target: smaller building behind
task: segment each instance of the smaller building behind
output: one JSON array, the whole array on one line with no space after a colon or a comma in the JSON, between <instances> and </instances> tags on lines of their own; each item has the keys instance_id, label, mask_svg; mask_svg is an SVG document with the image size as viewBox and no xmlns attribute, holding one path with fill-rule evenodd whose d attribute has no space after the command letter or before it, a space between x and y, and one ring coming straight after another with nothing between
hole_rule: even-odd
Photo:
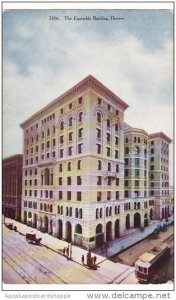
<instances>
[{"instance_id":1,"label":"smaller building behind","mask_svg":"<svg viewBox=\"0 0 176 300\"><path fill-rule=\"evenodd\" d=\"M7 217L20 221L21 219L21 206L22 184L22 171L23 159L23 155L19 154L17 154L10 157L3 159L2 164L2 211L4 216Z\"/></svg>"}]
</instances>

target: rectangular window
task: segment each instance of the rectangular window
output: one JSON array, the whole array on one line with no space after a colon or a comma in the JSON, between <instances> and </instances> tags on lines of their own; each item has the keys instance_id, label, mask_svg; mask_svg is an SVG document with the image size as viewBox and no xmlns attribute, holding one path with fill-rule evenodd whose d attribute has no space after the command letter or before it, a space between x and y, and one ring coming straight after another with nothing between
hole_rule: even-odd
<instances>
[{"instance_id":1,"label":"rectangular window","mask_svg":"<svg viewBox=\"0 0 176 300\"><path fill-rule=\"evenodd\" d=\"M111 191L107 191L107 200L111 200Z\"/></svg>"},{"instance_id":2,"label":"rectangular window","mask_svg":"<svg viewBox=\"0 0 176 300\"><path fill-rule=\"evenodd\" d=\"M60 158L63 158L63 149L60 149Z\"/></svg>"},{"instance_id":3,"label":"rectangular window","mask_svg":"<svg viewBox=\"0 0 176 300\"><path fill-rule=\"evenodd\" d=\"M55 158L55 151L52 152L52 157Z\"/></svg>"},{"instance_id":4,"label":"rectangular window","mask_svg":"<svg viewBox=\"0 0 176 300\"><path fill-rule=\"evenodd\" d=\"M81 154L82 153L82 149L83 145L82 143L80 144L78 144L78 154Z\"/></svg>"},{"instance_id":5,"label":"rectangular window","mask_svg":"<svg viewBox=\"0 0 176 300\"><path fill-rule=\"evenodd\" d=\"M119 143L119 138L117 137L115 137L115 145L117 146Z\"/></svg>"},{"instance_id":6,"label":"rectangular window","mask_svg":"<svg viewBox=\"0 0 176 300\"><path fill-rule=\"evenodd\" d=\"M62 164L59 164L59 172L62 172L63 170Z\"/></svg>"},{"instance_id":7,"label":"rectangular window","mask_svg":"<svg viewBox=\"0 0 176 300\"><path fill-rule=\"evenodd\" d=\"M101 191L98 191L97 194L97 201L101 201L102 195Z\"/></svg>"},{"instance_id":8,"label":"rectangular window","mask_svg":"<svg viewBox=\"0 0 176 300\"><path fill-rule=\"evenodd\" d=\"M34 180L34 185L37 186L37 179Z\"/></svg>"},{"instance_id":9,"label":"rectangular window","mask_svg":"<svg viewBox=\"0 0 176 300\"><path fill-rule=\"evenodd\" d=\"M81 201L82 196L80 191L78 192L77 193L77 201Z\"/></svg>"},{"instance_id":10,"label":"rectangular window","mask_svg":"<svg viewBox=\"0 0 176 300\"><path fill-rule=\"evenodd\" d=\"M150 170L154 170L154 165L151 165L150 168Z\"/></svg>"},{"instance_id":11,"label":"rectangular window","mask_svg":"<svg viewBox=\"0 0 176 300\"><path fill-rule=\"evenodd\" d=\"M97 129L97 139L101 139L101 130L97 128L96 131Z\"/></svg>"},{"instance_id":12,"label":"rectangular window","mask_svg":"<svg viewBox=\"0 0 176 300\"><path fill-rule=\"evenodd\" d=\"M129 176L129 170L127 169L125 169L125 176Z\"/></svg>"},{"instance_id":13,"label":"rectangular window","mask_svg":"<svg viewBox=\"0 0 176 300\"><path fill-rule=\"evenodd\" d=\"M34 197L37 197L37 190L34 190Z\"/></svg>"},{"instance_id":14,"label":"rectangular window","mask_svg":"<svg viewBox=\"0 0 176 300\"><path fill-rule=\"evenodd\" d=\"M97 176L97 185L102 185L102 177L101 176Z\"/></svg>"},{"instance_id":15,"label":"rectangular window","mask_svg":"<svg viewBox=\"0 0 176 300\"><path fill-rule=\"evenodd\" d=\"M80 128L78 131L78 138L82 138L83 134L83 128Z\"/></svg>"},{"instance_id":16,"label":"rectangular window","mask_svg":"<svg viewBox=\"0 0 176 300\"><path fill-rule=\"evenodd\" d=\"M97 144L97 154L101 154L101 145L99 144Z\"/></svg>"},{"instance_id":17,"label":"rectangular window","mask_svg":"<svg viewBox=\"0 0 176 300\"><path fill-rule=\"evenodd\" d=\"M59 177L59 178L58 182L61 187L62 185L62 177Z\"/></svg>"},{"instance_id":18,"label":"rectangular window","mask_svg":"<svg viewBox=\"0 0 176 300\"><path fill-rule=\"evenodd\" d=\"M50 153L47 153L47 158L50 158Z\"/></svg>"},{"instance_id":19,"label":"rectangular window","mask_svg":"<svg viewBox=\"0 0 176 300\"><path fill-rule=\"evenodd\" d=\"M110 154L110 148L109 147L105 148L107 149L107 155L109 158Z\"/></svg>"},{"instance_id":20,"label":"rectangular window","mask_svg":"<svg viewBox=\"0 0 176 300\"><path fill-rule=\"evenodd\" d=\"M63 194L62 191L59 191L59 200L63 200L62 199Z\"/></svg>"},{"instance_id":21,"label":"rectangular window","mask_svg":"<svg viewBox=\"0 0 176 300\"><path fill-rule=\"evenodd\" d=\"M60 111L61 114L63 114L63 108L61 108Z\"/></svg>"},{"instance_id":22,"label":"rectangular window","mask_svg":"<svg viewBox=\"0 0 176 300\"><path fill-rule=\"evenodd\" d=\"M56 140L54 139L52 140L53 148L55 146L56 142Z\"/></svg>"},{"instance_id":23,"label":"rectangular window","mask_svg":"<svg viewBox=\"0 0 176 300\"><path fill-rule=\"evenodd\" d=\"M116 178L116 186L119 186L119 178Z\"/></svg>"},{"instance_id":24,"label":"rectangular window","mask_svg":"<svg viewBox=\"0 0 176 300\"><path fill-rule=\"evenodd\" d=\"M139 166L139 158L135 158L135 166Z\"/></svg>"},{"instance_id":25,"label":"rectangular window","mask_svg":"<svg viewBox=\"0 0 176 300\"><path fill-rule=\"evenodd\" d=\"M71 191L67 191L67 200L71 200Z\"/></svg>"},{"instance_id":26,"label":"rectangular window","mask_svg":"<svg viewBox=\"0 0 176 300\"><path fill-rule=\"evenodd\" d=\"M125 165L128 165L128 158L125 158Z\"/></svg>"},{"instance_id":27,"label":"rectangular window","mask_svg":"<svg viewBox=\"0 0 176 300\"><path fill-rule=\"evenodd\" d=\"M116 191L116 200L120 199L119 198L119 191Z\"/></svg>"},{"instance_id":28,"label":"rectangular window","mask_svg":"<svg viewBox=\"0 0 176 300\"><path fill-rule=\"evenodd\" d=\"M72 103L69 103L69 109L72 109Z\"/></svg>"},{"instance_id":29,"label":"rectangular window","mask_svg":"<svg viewBox=\"0 0 176 300\"><path fill-rule=\"evenodd\" d=\"M140 170L139 169L135 169L135 177L139 176L140 174Z\"/></svg>"},{"instance_id":30,"label":"rectangular window","mask_svg":"<svg viewBox=\"0 0 176 300\"><path fill-rule=\"evenodd\" d=\"M128 190L126 190L125 193L125 198L128 198L129 196Z\"/></svg>"},{"instance_id":31,"label":"rectangular window","mask_svg":"<svg viewBox=\"0 0 176 300\"><path fill-rule=\"evenodd\" d=\"M117 150L115 150L115 159L118 159L119 157L119 151Z\"/></svg>"},{"instance_id":32,"label":"rectangular window","mask_svg":"<svg viewBox=\"0 0 176 300\"><path fill-rule=\"evenodd\" d=\"M79 105L82 104L82 97L79 97L78 99L78 103Z\"/></svg>"},{"instance_id":33,"label":"rectangular window","mask_svg":"<svg viewBox=\"0 0 176 300\"><path fill-rule=\"evenodd\" d=\"M52 200L53 196L53 191L50 191L50 197Z\"/></svg>"},{"instance_id":34,"label":"rectangular window","mask_svg":"<svg viewBox=\"0 0 176 300\"><path fill-rule=\"evenodd\" d=\"M71 177L67 177L67 185L71 185Z\"/></svg>"},{"instance_id":35,"label":"rectangular window","mask_svg":"<svg viewBox=\"0 0 176 300\"><path fill-rule=\"evenodd\" d=\"M107 138L107 142L110 142L111 138L110 140L110 133L106 133Z\"/></svg>"},{"instance_id":36,"label":"rectangular window","mask_svg":"<svg viewBox=\"0 0 176 300\"><path fill-rule=\"evenodd\" d=\"M128 187L128 180L125 180L125 186Z\"/></svg>"},{"instance_id":37,"label":"rectangular window","mask_svg":"<svg viewBox=\"0 0 176 300\"><path fill-rule=\"evenodd\" d=\"M77 185L81 185L82 184L82 180L81 176L77 176Z\"/></svg>"},{"instance_id":38,"label":"rectangular window","mask_svg":"<svg viewBox=\"0 0 176 300\"><path fill-rule=\"evenodd\" d=\"M62 136L64 135L60 136L60 144L63 144L64 142L64 136Z\"/></svg>"},{"instance_id":39,"label":"rectangular window","mask_svg":"<svg viewBox=\"0 0 176 300\"><path fill-rule=\"evenodd\" d=\"M51 147L50 146L50 141L47 141L47 148Z\"/></svg>"},{"instance_id":40,"label":"rectangular window","mask_svg":"<svg viewBox=\"0 0 176 300\"><path fill-rule=\"evenodd\" d=\"M139 187L139 181L137 180L135 180L135 187Z\"/></svg>"},{"instance_id":41,"label":"rectangular window","mask_svg":"<svg viewBox=\"0 0 176 300\"><path fill-rule=\"evenodd\" d=\"M69 135L69 141L70 143L73 139L73 132L70 132Z\"/></svg>"},{"instance_id":42,"label":"rectangular window","mask_svg":"<svg viewBox=\"0 0 176 300\"><path fill-rule=\"evenodd\" d=\"M107 107L109 111L111 110L111 106L112 105L108 104L108 107Z\"/></svg>"},{"instance_id":43,"label":"rectangular window","mask_svg":"<svg viewBox=\"0 0 176 300\"><path fill-rule=\"evenodd\" d=\"M71 156L72 154L72 146L68 147L68 156Z\"/></svg>"},{"instance_id":44,"label":"rectangular window","mask_svg":"<svg viewBox=\"0 0 176 300\"><path fill-rule=\"evenodd\" d=\"M98 105L101 105L102 103L102 99L100 98L98 98Z\"/></svg>"}]
</instances>

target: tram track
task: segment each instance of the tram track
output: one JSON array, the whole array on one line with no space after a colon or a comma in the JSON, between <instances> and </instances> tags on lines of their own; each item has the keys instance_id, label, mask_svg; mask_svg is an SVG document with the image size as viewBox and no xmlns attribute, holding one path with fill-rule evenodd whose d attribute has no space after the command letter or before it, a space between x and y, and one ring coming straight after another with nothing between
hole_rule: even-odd
<instances>
[{"instance_id":1,"label":"tram track","mask_svg":"<svg viewBox=\"0 0 176 300\"><path fill-rule=\"evenodd\" d=\"M13 268L15 268L14 266L15 264L19 266L24 273L31 278L34 282L35 283L41 283L41 277L44 277L42 278L42 282L43 284L46 280L46 283L56 284L57 283L67 284L67 282L65 281L60 277L48 268L42 264L39 260L33 257L26 252L17 245L13 243L8 240L4 240L9 249L4 249L3 251L6 256L5 260L7 261L7 256L9 265L11 260L11 266L13 261ZM31 270L33 266L32 274L34 270L34 268L40 279L38 280L35 276L31 276L30 274L30 270ZM17 257L14 259L11 257L11 253L13 253L13 252L17 253ZM24 268L25 265L27 265L29 269ZM17 272L19 275L18 271L17 269ZM28 280L26 281L30 281L32 280ZM20 265L23 264L23 266Z\"/></svg>"}]
</instances>

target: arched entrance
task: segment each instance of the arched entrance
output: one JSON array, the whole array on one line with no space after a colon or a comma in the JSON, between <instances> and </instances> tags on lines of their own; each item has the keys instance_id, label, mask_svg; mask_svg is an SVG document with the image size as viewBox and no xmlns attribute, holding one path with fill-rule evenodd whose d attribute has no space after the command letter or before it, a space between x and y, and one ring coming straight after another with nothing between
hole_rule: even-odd
<instances>
[{"instance_id":1,"label":"arched entrance","mask_svg":"<svg viewBox=\"0 0 176 300\"><path fill-rule=\"evenodd\" d=\"M37 214L35 212L33 215L33 227L36 228L37 228Z\"/></svg>"},{"instance_id":2,"label":"arched entrance","mask_svg":"<svg viewBox=\"0 0 176 300\"><path fill-rule=\"evenodd\" d=\"M27 224L27 213L28 212L24 211L24 224Z\"/></svg>"},{"instance_id":3,"label":"arched entrance","mask_svg":"<svg viewBox=\"0 0 176 300\"><path fill-rule=\"evenodd\" d=\"M112 239L112 223L110 220L106 225L106 241L111 241Z\"/></svg>"},{"instance_id":4,"label":"arched entrance","mask_svg":"<svg viewBox=\"0 0 176 300\"><path fill-rule=\"evenodd\" d=\"M145 213L144 218L144 227L147 227L148 225L148 215L149 214Z\"/></svg>"},{"instance_id":5,"label":"arched entrance","mask_svg":"<svg viewBox=\"0 0 176 300\"><path fill-rule=\"evenodd\" d=\"M126 229L130 229L130 214L127 214L126 217Z\"/></svg>"},{"instance_id":6,"label":"arched entrance","mask_svg":"<svg viewBox=\"0 0 176 300\"><path fill-rule=\"evenodd\" d=\"M46 215L44 218L44 231L48 233L48 217Z\"/></svg>"},{"instance_id":7,"label":"arched entrance","mask_svg":"<svg viewBox=\"0 0 176 300\"><path fill-rule=\"evenodd\" d=\"M82 246L82 238L83 240L82 233L82 226L80 224L76 224L75 227L74 241L76 245Z\"/></svg>"},{"instance_id":8,"label":"arched entrance","mask_svg":"<svg viewBox=\"0 0 176 300\"><path fill-rule=\"evenodd\" d=\"M98 224L96 227L96 247L98 247L102 245L104 241L104 236L102 230L102 224Z\"/></svg>"},{"instance_id":9,"label":"arched entrance","mask_svg":"<svg viewBox=\"0 0 176 300\"><path fill-rule=\"evenodd\" d=\"M76 224L75 229L75 233L82 234L82 226L80 224Z\"/></svg>"},{"instance_id":10,"label":"arched entrance","mask_svg":"<svg viewBox=\"0 0 176 300\"><path fill-rule=\"evenodd\" d=\"M151 207L150 212L150 220L153 220L153 209Z\"/></svg>"},{"instance_id":11,"label":"arched entrance","mask_svg":"<svg viewBox=\"0 0 176 300\"><path fill-rule=\"evenodd\" d=\"M134 228L139 228L141 225L141 218L140 213L136 212L134 215Z\"/></svg>"},{"instance_id":12,"label":"arched entrance","mask_svg":"<svg viewBox=\"0 0 176 300\"><path fill-rule=\"evenodd\" d=\"M68 243L72 242L72 226L70 222L68 220L66 223L66 240Z\"/></svg>"},{"instance_id":13,"label":"arched entrance","mask_svg":"<svg viewBox=\"0 0 176 300\"><path fill-rule=\"evenodd\" d=\"M119 222L120 224L119 219L116 219L115 224L115 238L121 237L120 236L120 227Z\"/></svg>"},{"instance_id":14,"label":"arched entrance","mask_svg":"<svg viewBox=\"0 0 176 300\"><path fill-rule=\"evenodd\" d=\"M58 238L61 239L62 239L63 235L63 227L62 220L58 220Z\"/></svg>"}]
</instances>

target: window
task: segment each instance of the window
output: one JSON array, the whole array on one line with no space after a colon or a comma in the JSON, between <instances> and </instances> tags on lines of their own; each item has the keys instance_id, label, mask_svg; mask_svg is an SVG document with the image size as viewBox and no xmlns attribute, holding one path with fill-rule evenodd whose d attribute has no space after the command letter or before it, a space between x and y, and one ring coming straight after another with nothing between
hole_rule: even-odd
<instances>
[{"instance_id":1,"label":"window","mask_svg":"<svg viewBox=\"0 0 176 300\"><path fill-rule=\"evenodd\" d=\"M68 156L71 156L72 154L72 146L69 146L68 149Z\"/></svg>"},{"instance_id":2,"label":"window","mask_svg":"<svg viewBox=\"0 0 176 300\"><path fill-rule=\"evenodd\" d=\"M127 147L125 147L125 154L129 154L129 148Z\"/></svg>"},{"instance_id":3,"label":"window","mask_svg":"<svg viewBox=\"0 0 176 300\"><path fill-rule=\"evenodd\" d=\"M154 141L151 141L151 145L154 145Z\"/></svg>"},{"instance_id":4,"label":"window","mask_svg":"<svg viewBox=\"0 0 176 300\"><path fill-rule=\"evenodd\" d=\"M154 165L151 165L150 168L150 170L154 170Z\"/></svg>"},{"instance_id":5,"label":"window","mask_svg":"<svg viewBox=\"0 0 176 300\"><path fill-rule=\"evenodd\" d=\"M59 177L59 178L58 182L61 187L62 185L62 177Z\"/></svg>"},{"instance_id":6,"label":"window","mask_svg":"<svg viewBox=\"0 0 176 300\"><path fill-rule=\"evenodd\" d=\"M128 176L129 174L129 170L127 169L125 169L125 176Z\"/></svg>"},{"instance_id":7,"label":"window","mask_svg":"<svg viewBox=\"0 0 176 300\"><path fill-rule=\"evenodd\" d=\"M99 159L98 162L98 170L102 170L102 163Z\"/></svg>"},{"instance_id":8,"label":"window","mask_svg":"<svg viewBox=\"0 0 176 300\"><path fill-rule=\"evenodd\" d=\"M129 195L128 190L125 190L125 198L128 198Z\"/></svg>"},{"instance_id":9,"label":"window","mask_svg":"<svg viewBox=\"0 0 176 300\"><path fill-rule=\"evenodd\" d=\"M98 105L101 105L102 103L102 99L100 98L98 98Z\"/></svg>"},{"instance_id":10,"label":"window","mask_svg":"<svg viewBox=\"0 0 176 300\"><path fill-rule=\"evenodd\" d=\"M60 158L63 158L63 154L64 152L63 151L65 150L61 149L60 150Z\"/></svg>"},{"instance_id":11,"label":"window","mask_svg":"<svg viewBox=\"0 0 176 300\"><path fill-rule=\"evenodd\" d=\"M108 133L106 134L107 138L107 141L109 144L110 140L110 134Z\"/></svg>"},{"instance_id":12,"label":"window","mask_svg":"<svg viewBox=\"0 0 176 300\"><path fill-rule=\"evenodd\" d=\"M67 191L67 200L71 200L71 191Z\"/></svg>"},{"instance_id":13,"label":"window","mask_svg":"<svg viewBox=\"0 0 176 300\"><path fill-rule=\"evenodd\" d=\"M97 144L97 154L101 154L101 145L99 144Z\"/></svg>"},{"instance_id":14,"label":"window","mask_svg":"<svg viewBox=\"0 0 176 300\"><path fill-rule=\"evenodd\" d=\"M72 109L72 103L69 103L69 109ZM72 125L71 124L71 126L72 126Z\"/></svg>"},{"instance_id":15,"label":"window","mask_svg":"<svg viewBox=\"0 0 176 300\"><path fill-rule=\"evenodd\" d=\"M128 143L128 138L125 138L125 143Z\"/></svg>"},{"instance_id":16,"label":"window","mask_svg":"<svg viewBox=\"0 0 176 300\"><path fill-rule=\"evenodd\" d=\"M82 185L82 180L81 176L77 176L77 185Z\"/></svg>"},{"instance_id":17,"label":"window","mask_svg":"<svg viewBox=\"0 0 176 300\"><path fill-rule=\"evenodd\" d=\"M44 174L45 178L45 185L49 185L49 169L47 168L45 168L45 176Z\"/></svg>"},{"instance_id":18,"label":"window","mask_svg":"<svg viewBox=\"0 0 176 300\"><path fill-rule=\"evenodd\" d=\"M80 170L81 168L81 160L78 160L77 165L77 169Z\"/></svg>"},{"instance_id":19,"label":"window","mask_svg":"<svg viewBox=\"0 0 176 300\"><path fill-rule=\"evenodd\" d=\"M62 191L59 191L59 200L63 200L62 199L63 194Z\"/></svg>"},{"instance_id":20,"label":"window","mask_svg":"<svg viewBox=\"0 0 176 300\"><path fill-rule=\"evenodd\" d=\"M63 114L63 108L61 108L60 111L61 114Z\"/></svg>"},{"instance_id":21,"label":"window","mask_svg":"<svg viewBox=\"0 0 176 300\"><path fill-rule=\"evenodd\" d=\"M51 147L50 146L50 141L47 141L47 148Z\"/></svg>"},{"instance_id":22,"label":"window","mask_svg":"<svg viewBox=\"0 0 176 300\"><path fill-rule=\"evenodd\" d=\"M50 129L48 127L47 132L47 136L51 135L50 134Z\"/></svg>"},{"instance_id":23,"label":"window","mask_svg":"<svg viewBox=\"0 0 176 300\"><path fill-rule=\"evenodd\" d=\"M112 180L112 179L113 178L109 177L107 179L107 185L109 185L110 187Z\"/></svg>"},{"instance_id":24,"label":"window","mask_svg":"<svg viewBox=\"0 0 176 300\"><path fill-rule=\"evenodd\" d=\"M119 186L119 178L116 178L116 186Z\"/></svg>"},{"instance_id":25,"label":"window","mask_svg":"<svg viewBox=\"0 0 176 300\"><path fill-rule=\"evenodd\" d=\"M154 148L151 148L151 154L154 154Z\"/></svg>"},{"instance_id":26,"label":"window","mask_svg":"<svg viewBox=\"0 0 176 300\"><path fill-rule=\"evenodd\" d=\"M101 191L100 191L98 192L97 193L97 201L101 201Z\"/></svg>"},{"instance_id":27,"label":"window","mask_svg":"<svg viewBox=\"0 0 176 300\"><path fill-rule=\"evenodd\" d=\"M117 146L119 144L119 140L118 137L115 137L115 145Z\"/></svg>"},{"instance_id":28,"label":"window","mask_svg":"<svg viewBox=\"0 0 176 300\"><path fill-rule=\"evenodd\" d=\"M102 177L101 176L97 176L97 185L102 185Z\"/></svg>"},{"instance_id":29,"label":"window","mask_svg":"<svg viewBox=\"0 0 176 300\"><path fill-rule=\"evenodd\" d=\"M81 201L81 196L82 196L80 191L78 192L77 193L77 201Z\"/></svg>"},{"instance_id":30,"label":"window","mask_svg":"<svg viewBox=\"0 0 176 300\"><path fill-rule=\"evenodd\" d=\"M135 166L139 166L139 158L135 158Z\"/></svg>"},{"instance_id":31,"label":"window","mask_svg":"<svg viewBox=\"0 0 176 300\"><path fill-rule=\"evenodd\" d=\"M140 143L140 137L138 137L138 143Z\"/></svg>"},{"instance_id":32,"label":"window","mask_svg":"<svg viewBox=\"0 0 176 300\"><path fill-rule=\"evenodd\" d=\"M97 139L101 139L101 130L97 128Z\"/></svg>"},{"instance_id":33,"label":"window","mask_svg":"<svg viewBox=\"0 0 176 300\"><path fill-rule=\"evenodd\" d=\"M119 151L117 150L115 150L115 159L118 159L119 155Z\"/></svg>"},{"instance_id":34,"label":"window","mask_svg":"<svg viewBox=\"0 0 176 300\"><path fill-rule=\"evenodd\" d=\"M102 117L100 112L97 112L97 123L101 123Z\"/></svg>"},{"instance_id":35,"label":"window","mask_svg":"<svg viewBox=\"0 0 176 300\"><path fill-rule=\"evenodd\" d=\"M53 191L50 191L50 197L52 200L53 196Z\"/></svg>"},{"instance_id":36,"label":"window","mask_svg":"<svg viewBox=\"0 0 176 300\"><path fill-rule=\"evenodd\" d=\"M119 130L119 124L117 122L115 125L115 131L118 132Z\"/></svg>"},{"instance_id":37,"label":"window","mask_svg":"<svg viewBox=\"0 0 176 300\"><path fill-rule=\"evenodd\" d=\"M69 171L71 171L71 162L68 162L67 169Z\"/></svg>"},{"instance_id":38,"label":"window","mask_svg":"<svg viewBox=\"0 0 176 300\"><path fill-rule=\"evenodd\" d=\"M107 151L107 156L109 157L111 153L110 152L110 148L108 147L106 147Z\"/></svg>"},{"instance_id":39,"label":"window","mask_svg":"<svg viewBox=\"0 0 176 300\"><path fill-rule=\"evenodd\" d=\"M62 136L64 135L60 136L60 144L63 144L64 142L64 136Z\"/></svg>"},{"instance_id":40,"label":"window","mask_svg":"<svg viewBox=\"0 0 176 300\"><path fill-rule=\"evenodd\" d=\"M69 126L70 128L73 124L73 117L70 117L69 120Z\"/></svg>"},{"instance_id":41,"label":"window","mask_svg":"<svg viewBox=\"0 0 176 300\"><path fill-rule=\"evenodd\" d=\"M52 152L52 156L54 159L55 155L55 151Z\"/></svg>"},{"instance_id":42,"label":"window","mask_svg":"<svg viewBox=\"0 0 176 300\"><path fill-rule=\"evenodd\" d=\"M128 187L128 180L125 180L125 186Z\"/></svg>"},{"instance_id":43,"label":"window","mask_svg":"<svg viewBox=\"0 0 176 300\"><path fill-rule=\"evenodd\" d=\"M82 138L83 132L83 128L80 128L78 131L78 138Z\"/></svg>"},{"instance_id":44,"label":"window","mask_svg":"<svg viewBox=\"0 0 176 300\"><path fill-rule=\"evenodd\" d=\"M154 162L154 157L151 157L150 160L152 162Z\"/></svg>"},{"instance_id":45,"label":"window","mask_svg":"<svg viewBox=\"0 0 176 300\"><path fill-rule=\"evenodd\" d=\"M128 165L128 158L125 158L125 165Z\"/></svg>"},{"instance_id":46,"label":"window","mask_svg":"<svg viewBox=\"0 0 176 300\"><path fill-rule=\"evenodd\" d=\"M137 180L135 180L135 187L139 187L139 181Z\"/></svg>"},{"instance_id":47,"label":"window","mask_svg":"<svg viewBox=\"0 0 176 300\"><path fill-rule=\"evenodd\" d=\"M111 191L107 191L107 200L111 200Z\"/></svg>"},{"instance_id":48,"label":"window","mask_svg":"<svg viewBox=\"0 0 176 300\"><path fill-rule=\"evenodd\" d=\"M62 164L59 164L59 172L62 172L63 170Z\"/></svg>"},{"instance_id":49,"label":"window","mask_svg":"<svg viewBox=\"0 0 176 300\"><path fill-rule=\"evenodd\" d=\"M116 164L116 172L119 173L119 164Z\"/></svg>"},{"instance_id":50,"label":"window","mask_svg":"<svg viewBox=\"0 0 176 300\"><path fill-rule=\"evenodd\" d=\"M107 120L107 128L111 128L110 127L111 122L109 118Z\"/></svg>"},{"instance_id":51,"label":"window","mask_svg":"<svg viewBox=\"0 0 176 300\"><path fill-rule=\"evenodd\" d=\"M73 136L73 132L70 132L69 135L69 142L70 142L74 139L72 138Z\"/></svg>"},{"instance_id":52,"label":"window","mask_svg":"<svg viewBox=\"0 0 176 300\"><path fill-rule=\"evenodd\" d=\"M140 170L139 169L135 169L135 177L139 176L140 174Z\"/></svg>"},{"instance_id":53,"label":"window","mask_svg":"<svg viewBox=\"0 0 176 300\"><path fill-rule=\"evenodd\" d=\"M108 172L111 172L111 164L112 163L108 162Z\"/></svg>"},{"instance_id":54,"label":"window","mask_svg":"<svg viewBox=\"0 0 176 300\"><path fill-rule=\"evenodd\" d=\"M80 124L83 120L83 112L80 112L78 116L78 121Z\"/></svg>"},{"instance_id":55,"label":"window","mask_svg":"<svg viewBox=\"0 0 176 300\"><path fill-rule=\"evenodd\" d=\"M109 103L107 107L110 112L111 109L111 105Z\"/></svg>"},{"instance_id":56,"label":"window","mask_svg":"<svg viewBox=\"0 0 176 300\"><path fill-rule=\"evenodd\" d=\"M78 144L78 154L81 154L82 153L82 149L83 145L82 143L80 144Z\"/></svg>"},{"instance_id":57,"label":"window","mask_svg":"<svg viewBox=\"0 0 176 300\"><path fill-rule=\"evenodd\" d=\"M119 191L116 191L116 200L120 199L119 198Z\"/></svg>"},{"instance_id":58,"label":"window","mask_svg":"<svg viewBox=\"0 0 176 300\"><path fill-rule=\"evenodd\" d=\"M79 105L82 104L82 97L79 97L78 99L78 103Z\"/></svg>"},{"instance_id":59,"label":"window","mask_svg":"<svg viewBox=\"0 0 176 300\"><path fill-rule=\"evenodd\" d=\"M61 121L60 126L60 130L64 130L64 123L65 122Z\"/></svg>"},{"instance_id":60,"label":"window","mask_svg":"<svg viewBox=\"0 0 176 300\"><path fill-rule=\"evenodd\" d=\"M34 185L37 186L37 179L34 180Z\"/></svg>"}]
</instances>

